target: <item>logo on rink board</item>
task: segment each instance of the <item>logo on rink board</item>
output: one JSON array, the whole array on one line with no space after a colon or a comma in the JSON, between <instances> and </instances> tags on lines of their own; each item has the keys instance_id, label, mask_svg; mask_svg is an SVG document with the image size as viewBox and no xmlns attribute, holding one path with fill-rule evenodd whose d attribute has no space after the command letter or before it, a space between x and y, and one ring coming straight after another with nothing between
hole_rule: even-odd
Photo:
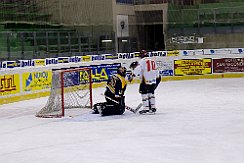
<instances>
[{"instance_id":1,"label":"logo on rink board","mask_svg":"<svg viewBox=\"0 0 244 163\"><path fill-rule=\"evenodd\" d=\"M173 76L173 61L156 61L157 66L159 71L160 76Z\"/></svg>"},{"instance_id":2,"label":"logo on rink board","mask_svg":"<svg viewBox=\"0 0 244 163\"><path fill-rule=\"evenodd\" d=\"M95 82L103 82L108 80L110 76L117 73L118 66L119 67L122 65L119 63L115 63L113 64L109 64L93 65L89 66L86 68L91 68L92 72L92 81Z\"/></svg>"},{"instance_id":3,"label":"logo on rink board","mask_svg":"<svg viewBox=\"0 0 244 163\"><path fill-rule=\"evenodd\" d=\"M97 55L95 56L96 55L92 56L92 61L97 60L105 60L105 56L103 55Z\"/></svg>"},{"instance_id":4,"label":"logo on rink board","mask_svg":"<svg viewBox=\"0 0 244 163\"><path fill-rule=\"evenodd\" d=\"M223 58L221 59L213 59L213 73L218 73L235 72L244 72L244 58Z\"/></svg>"},{"instance_id":5,"label":"logo on rink board","mask_svg":"<svg viewBox=\"0 0 244 163\"><path fill-rule=\"evenodd\" d=\"M134 53L118 53L118 58L121 59L130 59L135 57Z\"/></svg>"},{"instance_id":6,"label":"logo on rink board","mask_svg":"<svg viewBox=\"0 0 244 163\"><path fill-rule=\"evenodd\" d=\"M175 60L174 63L174 70L175 76L193 75L198 75L211 74L212 72L212 59L184 59L180 60Z\"/></svg>"},{"instance_id":7,"label":"logo on rink board","mask_svg":"<svg viewBox=\"0 0 244 163\"><path fill-rule=\"evenodd\" d=\"M47 58L45 59L46 65L54 64L58 64L58 58Z\"/></svg>"},{"instance_id":8,"label":"logo on rink board","mask_svg":"<svg viewBox=\"0 0 244 163\"><path fill-rule=\"evenodd\" d=\"M167 55L167 52L165 51L156 51L152 52L149 52L149 56L152 57L154 56L159 57L163 57Z\"/></svg>"},{"instance_id":9,"label":"logo on rink board","mask_svg":"<svg viewBox=\"0 0 244 163\"><path fill-rule=\"evenodd\" d=\"M91 56L82 56L82 60L83 62L87 62L91 61Z\"/></svg>"},{"instance_id":10,"label":"logo on rink board","mask_svg":"<svg viewBox=\"0 0 244 163\"><path fill-rule=\"evenodd\" d=\"M20 78L19 74L12 74L10 75L4 75L0 76L0 94L1 96L15 94L20 93L20 87L19 82Z\"/></svg>"},{"instance_id":11,"label":"logo on rink board","mask_svg":"<svg viewBox=\"0 0 244 163\"><path fill-rule=\"evenodd\" d=\"M45 66L45 59L33 59L32 61L32 65L35 66Z\"/></svg>"},{"instance_id":12,"label":"logo on rink board","mask_svg":"<svg viewBox=\"0 0 244 163\"><path fill-rule=\"evenodd\" d=\"M40 72L23 73L22 80L23 85L21 86L23 87L23 91L31 91L42 90L51 88L52 72L50 71L38 71Z\"/></svg>"}]
</instances>

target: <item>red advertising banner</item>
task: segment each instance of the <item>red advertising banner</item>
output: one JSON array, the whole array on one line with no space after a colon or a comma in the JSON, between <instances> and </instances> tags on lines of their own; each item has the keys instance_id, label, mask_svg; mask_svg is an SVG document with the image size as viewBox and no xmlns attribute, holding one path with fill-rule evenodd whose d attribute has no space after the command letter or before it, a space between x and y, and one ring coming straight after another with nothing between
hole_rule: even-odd
<instances>
[{"instance_id":1,"label":"red advertising banner","mask_svg":"<svg viewBox=\"0 0 244 163\"><path fill-rule=\"evenodd\" d=\"M213 59L213 73L217 73L234 72L244 72L244 58L223 58L221 59Z\"/></svg>"}]
</instances>

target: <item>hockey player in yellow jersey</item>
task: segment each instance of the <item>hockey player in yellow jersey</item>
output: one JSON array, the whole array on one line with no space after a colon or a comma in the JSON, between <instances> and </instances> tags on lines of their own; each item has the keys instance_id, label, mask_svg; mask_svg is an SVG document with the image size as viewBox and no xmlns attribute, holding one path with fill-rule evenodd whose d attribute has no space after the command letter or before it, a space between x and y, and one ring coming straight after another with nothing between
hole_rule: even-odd
<instances>
[{"instance_id":1,"label":"hockey player in yellow jersey","mask_svg":"<svg viewBox=\"0 0 244 163\"><path fill-rule=\"evenodd\" d=\"M119 67L117 71L117 74L112 75L108 81L107 82L105 93L104 93L106 101L105 103L99 103L94 105L94 110L97 114L99 112L102 116L113 115L120 115L124 113L125 109L125 99L124 94L126 89L127 83L125 79L126 73L126 68L124 67Z\"/></svg>"}]
</instances>

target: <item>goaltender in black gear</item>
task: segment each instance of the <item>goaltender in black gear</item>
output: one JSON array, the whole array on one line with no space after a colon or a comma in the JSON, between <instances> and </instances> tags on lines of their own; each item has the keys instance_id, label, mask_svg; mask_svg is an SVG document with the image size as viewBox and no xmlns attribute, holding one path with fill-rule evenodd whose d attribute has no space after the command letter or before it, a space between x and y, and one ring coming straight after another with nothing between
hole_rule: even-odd
<instances>
[{"instance_id":1,"label":"goaltender in black gear","mask_svg":"<svg viewBox=\"0 0 244 163\"><path fill-rule=\"evenodd\" d=\"M103 116L114 115L120 115L124 113L125 111L125 98L124 94L126 89L127 83L125 79L126 73L126 68L124 67L119 67L117 70L117 74L112 75L111 78L107 81L106 90L104 94L105 96L106 102L100 103L95 104L93 110L94 108L94 113L99 113Z\"/></svg>"}]
</instances>

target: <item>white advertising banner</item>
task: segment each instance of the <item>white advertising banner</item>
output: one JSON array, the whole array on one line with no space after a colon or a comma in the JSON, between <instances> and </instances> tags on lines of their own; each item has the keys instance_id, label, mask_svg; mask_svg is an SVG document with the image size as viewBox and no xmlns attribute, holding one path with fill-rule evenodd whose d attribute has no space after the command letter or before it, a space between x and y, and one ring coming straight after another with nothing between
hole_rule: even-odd
<instances>
[{"instance_id":1,"label":"white advertising banner","mask_svg":"<svg viewBox=\"0 0 244 163\"><path fill-rule=\"evenodd\" d=\"M200 49L196 50L180 50L180 55L183 56L190 56L199 55L203 55L204 54L204 50Z\"/></svg>"},{"instance_id":2,"label":"white advertising banner","mask_svg":"<svg viewBox=\"0 0 244 163\"><path fill-rule=\"evenodd\" d=\"M232 54L244 54L244 48L230 48Z\"/></svg>"},{"instance_id":3,"label":"white advertising banner","mask_svg":"<svg viewBox=\"0 0 244 163\"><path fill-rule=\"evenodd\" d=\"M231 50L229 49L204 49L204 54L207 55L220 55L231 54Z\"/></svg>"}]
</instances>

